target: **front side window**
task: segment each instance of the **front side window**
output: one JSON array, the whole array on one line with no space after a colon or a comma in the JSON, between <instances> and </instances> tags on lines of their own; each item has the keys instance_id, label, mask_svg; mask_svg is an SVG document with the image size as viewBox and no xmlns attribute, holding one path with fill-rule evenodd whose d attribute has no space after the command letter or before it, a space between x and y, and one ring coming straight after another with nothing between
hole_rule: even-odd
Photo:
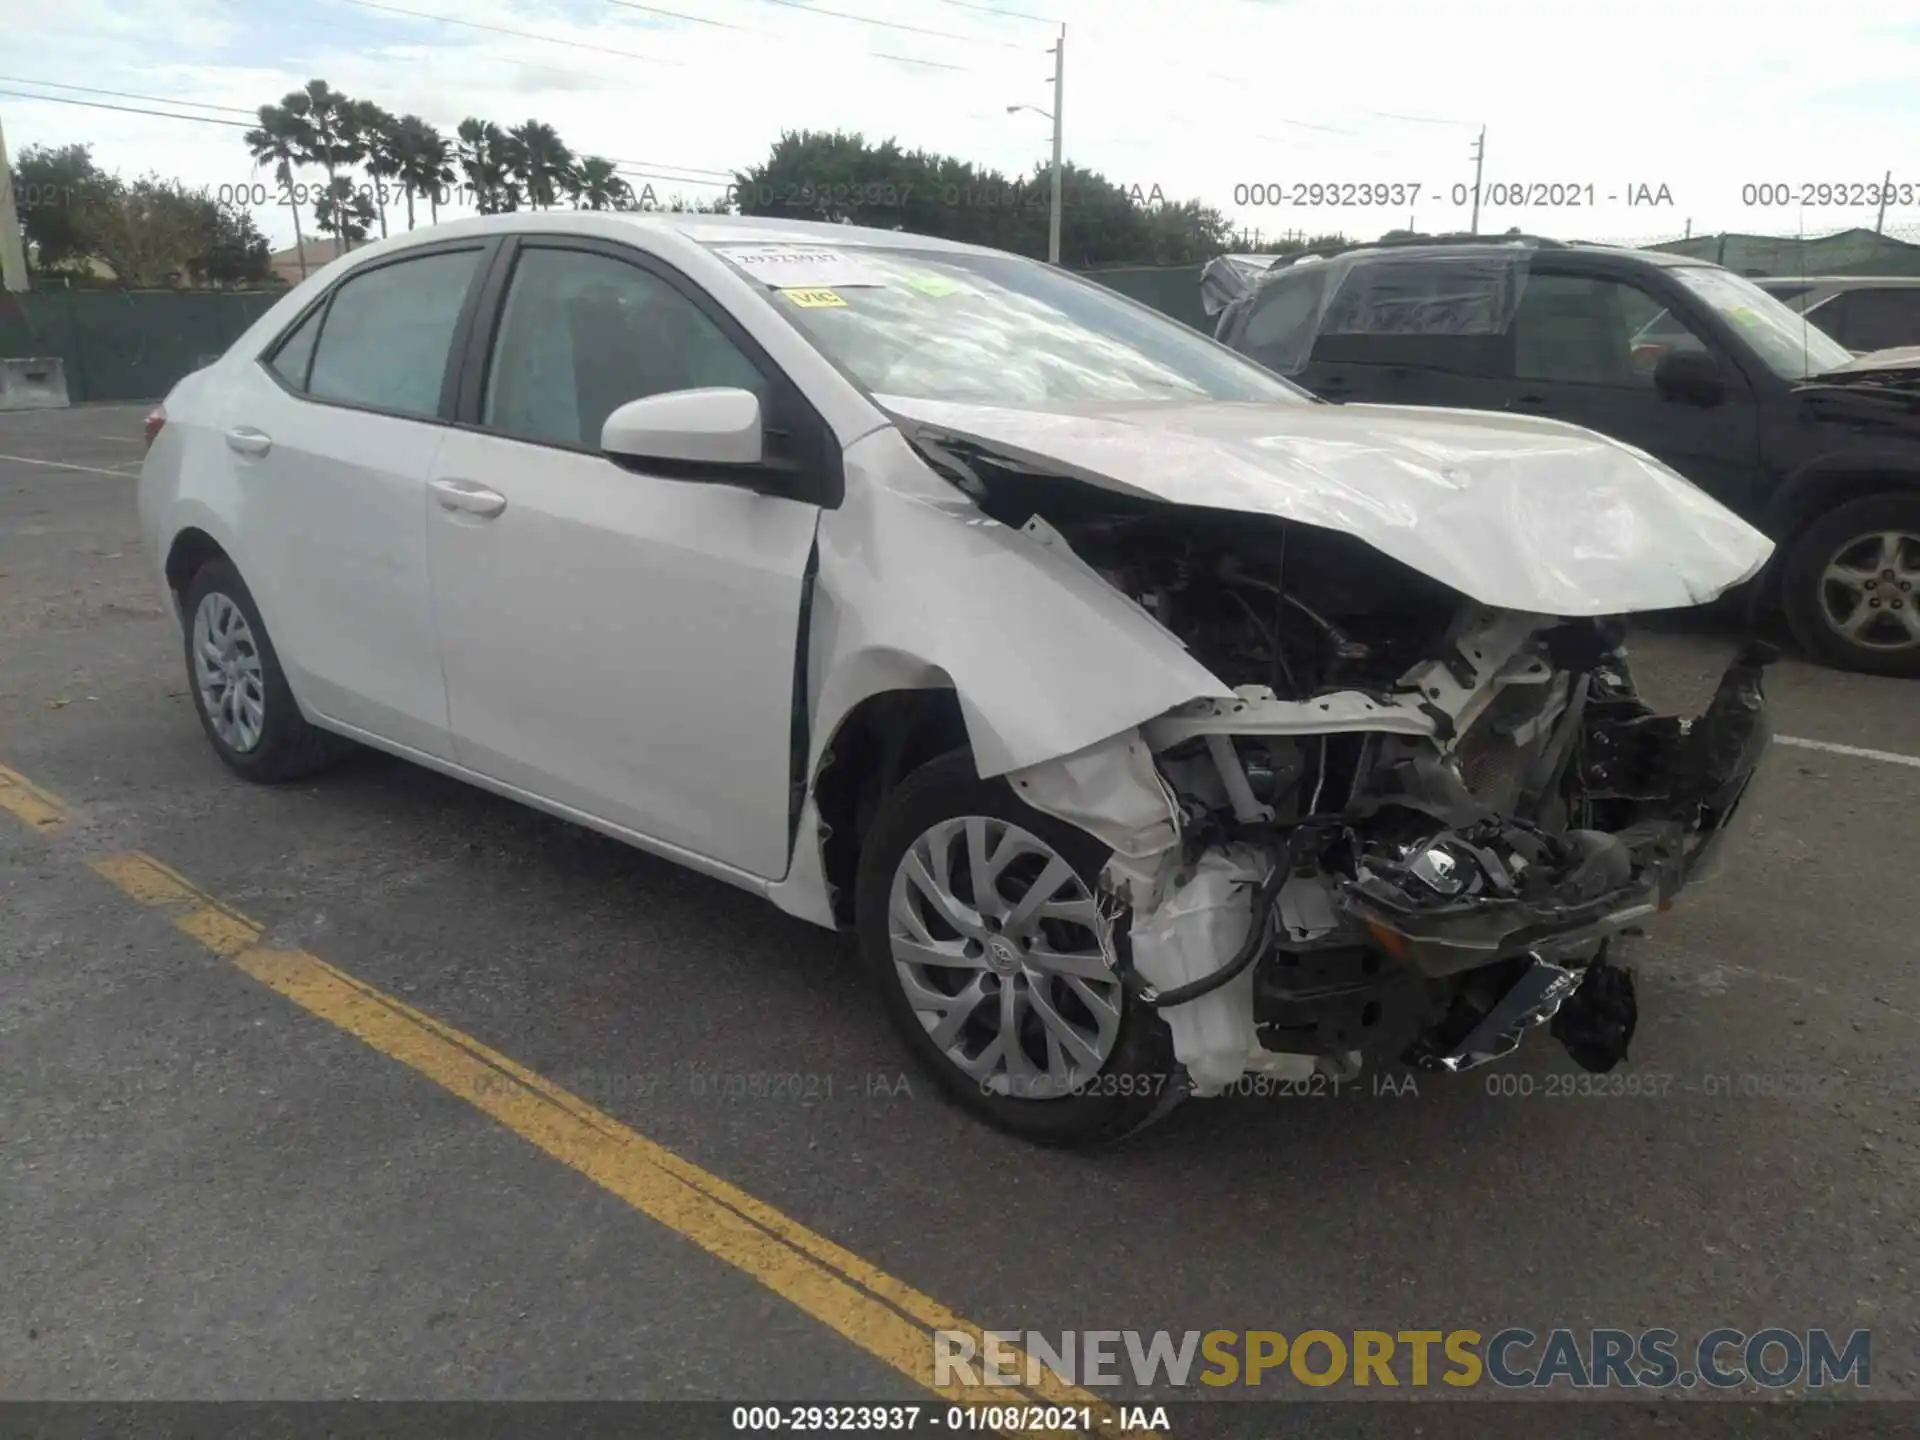
<instances>
[{"instance_id":1,"label":"front side window","mask_svg":"<svg viewBox=\"0 0 1920 1440\"><path fill-rule=\"evenodd\" d=\"M770 390L758 367L692 301L663 279L635 265L603 254L560 248L529 247L516 260L488 371L481 423L489 429L523 440L598 449L605 418L623 403L653 395L698 387L749 388L768 405Z\"/></svg>"},{"instance_id":2,"label":"front side window","mask_svg":"<svg viewBox=\"0 0 1920 1440\"><path fill-rule=\"evenodd\" d=\"M767 290L770 300L814 346L875 394L941 401L1016 406L1098 403L1223 401L1311 403L1309 396L1191 328L1132 303L1099 284L1014 255L847 246L714 243L713 250Z\"/></svg>"},{"instance_id":3,"label":"front side window","mask_svg":"<svg viewBox=\"0 0 1920 1440\"><path fill-rule=\"evenodd\" d=\"M1705 343L1671 312L1635 286L1606 278L1536 273L1530 279L1513 318L1514 366L1516 379L1635 388L1649 386L1658 360L1673 351L1706 349Z\"/></svg>"},{"instance_id":4,"label":"front side window","mask_svg":"<svg viewBox=\"0 0 1920 1440\"><path fill-rule=\"evenodd\" d=\"M436 416L456 325L482 251L473 249L403 259L348 276L340 285L327 308L313 356L307 392L315 398L335 400L426 418Z\"/></svg>"}]
</instances>

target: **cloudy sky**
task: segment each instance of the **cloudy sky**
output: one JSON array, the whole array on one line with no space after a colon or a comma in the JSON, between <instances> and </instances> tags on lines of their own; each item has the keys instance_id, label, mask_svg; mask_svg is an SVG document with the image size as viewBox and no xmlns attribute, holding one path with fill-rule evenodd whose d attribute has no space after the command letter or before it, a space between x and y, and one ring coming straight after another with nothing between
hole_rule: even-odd
<instances>
[{"instance_id":1,"label":"cloudy sky","mask_svg":"<svg viewBox=\"0 0 1920 1440\"><path fill-rule=\"evenodd\" d=\"M1580 208L1486 206L1481 227L1608 240L1651 240L1718 230L1812 234L1875 221L1873 207L1799 206L1798 185L1876 183L1889 170L1920 192L1920 14L1912 0L1858 0L1822 8L1817 24L1752 24L1753 7L1714 0L1620 0L1590 8L1499 0L1181 0L662 0L651 8L618 0L176 0L163 9L129 0L0 0L0 115L9 148L86 141L102 166L130 177L149 170L214 187L258 181L234 123L312 76L399 113L415 110L448 131L464 116L551 121L576 151L608 155L657 196L714 194L731 170L760 160L781 128L845 128L1021 173L1048 154L1050 122L1022 104L1052 109L1050 44L1066 24L1065 153L1146 194L1203 198L1249 229L1375 235L1390 227L1466 228L1453 188L1472 182L1474 138L1485 125L1487 192L1550 184L1578 194ZM1414 205L1339 209L1289 203L1296 183L1418 186ZM254 213L277 246L292 241L286 210L269 204ZM1887 229L1920 240L1920 204L1893 205ZM1779 185L1789 204L1747 204L1752 184ZM96 107L103 104L201 117L200 122ZM1629 204L1664 189L1672 203Z\"/></svg>"}]
</instances>

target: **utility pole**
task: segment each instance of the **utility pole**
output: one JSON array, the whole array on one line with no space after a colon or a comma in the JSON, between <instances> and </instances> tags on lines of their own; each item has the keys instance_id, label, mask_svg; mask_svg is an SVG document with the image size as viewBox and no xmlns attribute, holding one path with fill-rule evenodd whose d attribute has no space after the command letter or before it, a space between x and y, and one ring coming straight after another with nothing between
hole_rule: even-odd
<instances>
[{"instance_id":1,"label":"utility pole","mask_svg":"<svg viewBox=\"0 0 1920 1440\"><path fill-rule=\"evenodd\" d=\"M25 292L29 286L23 239L16 207L13 177L5 144L4 131L0 127L0 291Z\"/></svg>"},{"instance_id":2,"label":"utility pole","mask_svg":"<svg viewBox=\"0 0 1920 1440\"><path fill-rule=\"evenodd\" d=\"M1883 229L1887 194L1891 186L1892 171L1889 169L1886 173L1881 192L1877 220L1876 218L1875 234L1883 234ZM0 167L4 167L4 152L0 149Z\"/></svg>"},{"instance_id":3,"label":"utility pole","mask_svg":"<svg viewBox=\"0 0 1920 1440\"><path fill-rule=\"evenodd\" d=\"M1691 219L1689 216L1685 222L1684 238L1691 239Z\"/></svg>"},{"instance_id":4,"label":"utility pole","mask_svg":"<svg viewBox=\"0 0 1920 1440\"><path fill-rule=\"evenodd\" d=\"M1475 147L1475 177L1473 189L1471 233L1477 235L1481 194L1486 128L1483 123Z\"/></svg>"},{"instance_id":5,"label":"utility pole","mask_svg":"<svg viewBox=\"0 0 1920 1440\"><path fill-rule=\"evenodd\" d=\"M1054 266L1060 265L1063 200L1062 152L1063 148L1063 93L1065 26L1063 22L1053 51L1055 58L1054 80L1050 218L1048 260Z\"/></svg>"}]
</instances>

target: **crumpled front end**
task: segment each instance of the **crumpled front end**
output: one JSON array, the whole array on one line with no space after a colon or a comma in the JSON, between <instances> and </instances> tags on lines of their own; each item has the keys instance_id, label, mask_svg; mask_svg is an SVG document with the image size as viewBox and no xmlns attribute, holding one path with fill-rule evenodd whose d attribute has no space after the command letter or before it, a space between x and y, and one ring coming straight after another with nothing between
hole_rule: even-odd
<instances>
[{"instance_id":1,"label":"crumpled front end","mask_svg":"<svg viewBox=\"0 0 1920 1440\"><path fill-rule=\"evenodd\" d=\"M1655 714L1636 696L1617 637L1605 621L1573 621L1465 606L1423 658L1386 683L1304 687L1287 699L1266 684L1239 684L1234 700L1197 700L1086 751L1009 775L1027 803L1072 820L1114 846L1105 881L1132 916L1113 949L1127 984L1165 1018L1196 1093L1219 1093L1248 1073L1352 1075L1371 1062L1459 1070L1508 1054L1531 1027L1548 1023L1582 1066L1605 1071L1623 1058L1635 1024L1631 975L1607 961L1610 938L1659 912L1713 867L1770 738L1761 676L1773 653L1754 645L1735 658L1706 711L1690 720Z\"/></svg>"}]
</instances>

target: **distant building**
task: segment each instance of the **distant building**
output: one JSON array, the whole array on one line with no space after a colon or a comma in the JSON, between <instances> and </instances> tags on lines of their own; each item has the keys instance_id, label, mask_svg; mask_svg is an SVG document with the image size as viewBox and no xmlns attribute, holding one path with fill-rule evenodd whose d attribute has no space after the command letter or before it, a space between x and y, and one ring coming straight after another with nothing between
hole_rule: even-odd
<instances>
[{"instance_id":1,"label":"distant building","mask_svg":"<svg viewBox=\"0 0 1920 1440\"><path fill-rule=\"evenodd\" d=\"M306 274L311 274L338 257L341 252L339 240L329 237L307 239L300 247L290 247L272 254L269 261L271 273L278 279L289 285L297 285L304 277L302 271L302 255L304 254Z\"/></svg>"},{"instance_id":2,"label":"distant building","mask_svg":"<svg viewBox=\"0 0 1920 1440\"><path fill-rule=\"evenodd\" d=\"M1744 274L1757 276L1832 275L1920 275L1920 246L1860 227L1820 236L1767 236L1732 233L1700 236L1650 245L1646 249L1708 260Z\"/></svg>"}]
</instances>

